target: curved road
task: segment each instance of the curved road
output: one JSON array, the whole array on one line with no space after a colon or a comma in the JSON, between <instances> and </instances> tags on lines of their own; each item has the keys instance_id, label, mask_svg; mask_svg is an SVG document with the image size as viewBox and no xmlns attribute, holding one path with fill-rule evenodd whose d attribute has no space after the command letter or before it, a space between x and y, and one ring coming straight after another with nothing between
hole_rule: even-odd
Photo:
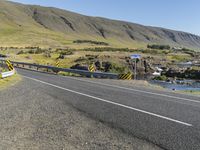
<instances>
[{"instance_id":1,"label":"curved road","mask_svg":"<svg viewBox=\"0 0 200 150\"><path fill-rule=\"evenodd\" d=\"M116 83L111 80L103 80L87 79L68 77L64 77L26 70L18 69L18 73L20 74L28 81L32 84L37 84L39 90L40 90L46 94L53 96L58 100L62 100L76 108L88 114L89 116L101 121L107 123L116 128L119 128L128 133L157 145L164 149L171 150L196 150L200 149L200 99L199 97L180 94L164 91L160 91L153 89L142 87L124 85L120 86L116 81Z\"/></svg>"}]
</instances>

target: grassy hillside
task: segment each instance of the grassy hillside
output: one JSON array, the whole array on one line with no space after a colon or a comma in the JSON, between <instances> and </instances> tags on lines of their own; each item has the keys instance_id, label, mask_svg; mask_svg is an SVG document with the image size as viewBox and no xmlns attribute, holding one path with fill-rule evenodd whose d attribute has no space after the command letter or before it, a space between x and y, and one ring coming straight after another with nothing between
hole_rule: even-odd
<instances>
[{"instance_id":1,"label":"grassy hillside","mask_svg":"<svg viewBox=\"0 0 200 150\"><path fill-rule=\"evenodd\" d=\"M1 0L0 3L0 46L29 46L52 47L68 47L73 48L96 47L95 42L91 43L74 43L74 41L79 40L87 40L104 42L110 44L106 46L115 47L144 48L147 44L151 43L168 44L174 46L179 46L200 49L200 37L187 33L174 31L166 29L159 28L149 27L127 22L111 20L103 18L90 17L55 8L49 8L45 7L28 5L24 5L20 4Z\"/></svg>"}]
</instances>

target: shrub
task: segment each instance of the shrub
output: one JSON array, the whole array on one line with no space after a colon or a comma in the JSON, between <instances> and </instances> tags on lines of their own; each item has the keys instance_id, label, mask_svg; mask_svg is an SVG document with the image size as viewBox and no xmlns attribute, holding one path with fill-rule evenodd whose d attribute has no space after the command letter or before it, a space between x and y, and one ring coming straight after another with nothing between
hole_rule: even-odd
<instances>
[{"instance_id":1,"label":"shrub","mask_svg":"<svg viewBox=\"0 0 200 150\"><path fill-rule=\"evenodd\" d=\"M38 47L36 50L34 49L29 50L28 53L31 54L41 54L45 52L47 50L42 49Z\"/></svg>"},{"instance_id":2,"label":"shrub","mask_svg":"<svg viewBox=\"0 0 200 150\"><path fill-rule=\"evenodd\" d=\"M45 51L44 56L44 57L49 58L51 58L51 55L49 51Z\"/></svg>"},{"instance_id":3,"label":"shrub","mask_svg":"<svg viewBox=\"0 0 200 150\"><path fill-rule=\"evenodd\" d=\"M160 76L154 77L154 80L166 81L167 79L168 78L164 75Z\"/></svg>"},{"instance_id":4,"label":"shrub","mask_svg":"<svg viewBox=\"0 0 200 150\"><path fill-rule=\"evenodd\" d=\"M62 54L60 54L58 58L59 59L64 59L66 57Z\"/></svg>"},{"instance_id":5,"label":"shrub","mask_svg":"<svg viewBox=\"0 0 200 150\"><path fill-rule=\"evenodd\" d=\"M70 50L64 50L60 52L60 54L65 55L72 55L74 53Z\"/></svg>"},{"instance_id":6,"label":"shrub","mask_svg":"<svg viewBox=\"0 0 200 150\"><path fill-rule=\"evenodd\" d=\"M101 45L108 46L109 44L105 42L94 41L90 40L75 40L77 41L73 41L73 43L81 44L84 43L88 43L97 45Z\"/></svg>"},{"instance_id":7,"label":"shrub","mask_svg":"<svg viewBox=\"0 0 200 150\"><path fill-rule=\"evenodd\" d=\"M18 52L17 55L25 54L24 53L24 51L22 50Z\"/></svg>"},{"instance_id":8,"label":"shrub","mask_svg":"<svg viewBox=\"0 0 200 150\"><path fill-rule=\"evenodd\" d=\"M154 49L158 49L163 50L165 49L168 50L172 48L168 45L160 45L155 44L151 45L147 45L147 48Z\"/></svg>"}]
</instances>

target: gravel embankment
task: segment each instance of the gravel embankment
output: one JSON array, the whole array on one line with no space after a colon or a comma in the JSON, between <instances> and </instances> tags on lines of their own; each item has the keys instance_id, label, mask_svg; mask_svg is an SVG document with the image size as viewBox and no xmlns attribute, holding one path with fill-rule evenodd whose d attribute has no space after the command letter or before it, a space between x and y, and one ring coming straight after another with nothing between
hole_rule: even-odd
<instances>
[{"instance_id":1,"label":"gravel embankment","mask_svg":"<svg viewBox=\"0 0 200 150\"><path fill-rule=\"evenodd\" d=\"M124 133L118 129L114 129L102 123L92 119L85 114L66 104L64 101L60 100L55 96L43 92L39 89L44 88L43 85L38 85L27 79L23 79L21 82L7 90L0 91L0 149L7 150L13 150L17 149L24 150L30 150L28 149L38 150L101 150L160 150L160 148L146 142L133 137Z\"/></svg>"}]
</instances>

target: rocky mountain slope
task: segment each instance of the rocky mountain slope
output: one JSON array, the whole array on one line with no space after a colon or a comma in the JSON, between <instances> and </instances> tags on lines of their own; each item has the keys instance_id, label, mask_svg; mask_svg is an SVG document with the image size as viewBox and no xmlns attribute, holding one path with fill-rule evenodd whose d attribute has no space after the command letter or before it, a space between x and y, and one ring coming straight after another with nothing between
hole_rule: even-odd
<instances>
[{"instance_id":1,"label":"rocky mountain slope","mask_svg":"<svg viewBox=\"0 0 200 150\"><path fill-rule=\"evenodd\" d=\"M71 12L55 8L44 7L38 6L29 5L25 5L17 3L0 0L0 46L52 46L66 46L70 47L75 45L74 40L90 40L106 42L113 47L129 47L134 48L145 47L148 43L169 44L175 46L179 46L191 48L200 49L200 37L189 33L170 30L168 29L154 27L150 27L132 23L121 21L117 21L103 18L86 16Z\"/></svg>"}]
</instances>

